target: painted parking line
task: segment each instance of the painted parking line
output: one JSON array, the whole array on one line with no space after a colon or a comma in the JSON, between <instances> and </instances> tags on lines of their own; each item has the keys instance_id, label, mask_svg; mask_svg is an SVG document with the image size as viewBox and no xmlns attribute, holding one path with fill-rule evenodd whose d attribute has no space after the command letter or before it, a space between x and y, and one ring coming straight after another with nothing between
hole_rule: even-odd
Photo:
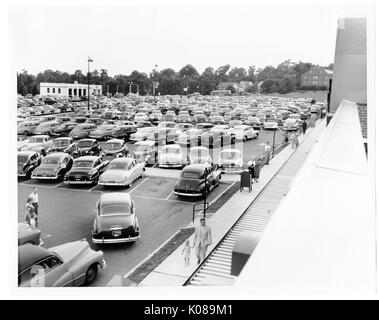
<instances>
[{"instance_id":1,"label":"painted parking line","mask_svg":"<svg viewBox=\"0 0 379 320\"><path fill-rule=\"evenodd\" d=\"M166 196L165 200L170 200L168 199L172 196L170 195L173 195L173 191L171 191L167 197Z\"/></svg>"},{"instance_id":2,"label":"painted parking line","mask_svg":"<svg viewBox=\"0 0 379 320\"><path fill-rule=\"evenodd\" d=\"M131 194L132 193L137 189L148 180L151 178L149 177L145 177L143 181L133 188L133 184L132 187L132 191L131 189L129 193Z\"/></svg>"},{"instance_id":3,"label":"painted parking line","mask_svg":"<svg viewBox=\"0 0 379 320\"><path fill-rule=\"evenodd\" d=\"M148 199L150 200L165 201L179 203L190 203L188 202L179 200L175 200L159 198L146 196L137 195L133 195L134 198Z\"/></svg>"},{"instance_id":4,"label":"painted parking line","mask_svg":"<svg viewBox=\"0 0 379 320\"><path fill-rule=\"evenodd\" d=\"M33 183L29 183L21 182L23 183L19 183L19 185L29 186L31 187L35 187L39 188L39 187L43 188L47 188L51 189L56 188L56 186L60 184L60 183L53 185L46 184L42 183L38 184L31 182Z\"/></svg>"}]
</instances>

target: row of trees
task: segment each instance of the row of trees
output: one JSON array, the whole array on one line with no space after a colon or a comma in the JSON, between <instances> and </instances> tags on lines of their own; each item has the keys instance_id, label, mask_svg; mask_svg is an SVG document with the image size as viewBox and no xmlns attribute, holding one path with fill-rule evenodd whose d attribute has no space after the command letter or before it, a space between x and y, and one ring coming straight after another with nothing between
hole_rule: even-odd
<instances>
[{"instance_id":1,"label":"row of trees","mask_svg":"<svg viewBox=\"0 0 379 320\"><path fill-rule=\"evenodd\" d=\"M95 84L102 85L103 93L115 94L119 92L126 94L130 92L136 93L138 89L140 95L152 94L153 90L153 81L158 83L156 91L163 95L170 94L189 94L197 92L207 96L213 90L217 89L218 85L223 82L233 82L248 81L253 84L246 90L252 93L257 92L259 83L262 92L267 93L277 92L282 93L290 92L301 88L301 75L308 70L313 64L300 62L296 63L287 60L275 67L269 66L262 69L257 68L253 65L246 69L242 67L232 67L228 64L215 69L208 67L201 74L190 64L186 65L177 72L171 68L167 68L160 71L154 69L149 75L138 71L134 71L129 75L125 75L119 74L112 77L108 74L106 69L96 70L90 73L90 83ZM25 69L17 75L17 93L24 95L30 93L34 95L39 93L39 82L66 83L72 83L76 81L87 84L87 74L83 74L82 70L77 70L72 74L65 72L49 70L42 72L35 76L30 74ZM327 68L333 68L331 63ZM233 92L235 88L230 87L230 88Z\"/></svg>"}]
</instances>

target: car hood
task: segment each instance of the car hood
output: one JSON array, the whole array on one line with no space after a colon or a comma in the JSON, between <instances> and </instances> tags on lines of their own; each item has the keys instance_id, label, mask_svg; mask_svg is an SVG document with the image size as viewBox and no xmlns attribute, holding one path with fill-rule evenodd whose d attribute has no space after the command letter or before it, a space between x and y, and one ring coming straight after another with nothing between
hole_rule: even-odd
<instances>
[{"instance_id":1,"label":"car hood","mask_svg":"<svg viewBox=\"0 0 379 320\"><path fill-rule=\"evenodd\" d=\"M104 151L103 151L105 155L113 155L118 153L122 151L124 149L122 148L115 150L110 151L112 150L105 150L104 148Z\"/></svg>"},{"instance_id":2,"label":"car hood","mask_svg":"<svg viewBox=\"0 0 379 320\"><path fill-rule=\"evenodd\" d=\"M85 252L85 251L90 249L89 245L87 241L79 240L80 241L69 242L55 247L49 248L49 250L57 254L63 259L65 263L67 263L76 259Z\"/></svg>"},{"instance_id":3,"label":"car hood","mask_svg":"<svg viewBox=\"0 0 379 320\"><path fill-rule=\"evenodd\" d=\"M108 181L110 180L115 181L122 180L130 174L130 172L125 170L117 170L111 169L113 170L108 170L104 172L101 176L101 180L104 181Z\"/></svg>"},{"instance_id":4,"label":"car hood","mask_svg":"<svg viewBox=\"0 0 379 320\"><path fill-rule=\"evenodd\" d=\"M220 159L219 162L220 160L220 164L226 164L224 165L235 164L241 164L242 159Z\"/></svg>"},{"instance_id":5,"label":"car hood","mask_svg":"<svg viewBox=\"0 0 379 320\"><path fill-rule=\"evenodd\" d=\"M133 225L134 219L134 215L113 215L111 216L98 216L98 227L99 231L106 231L111 229L112 228L126 228Z\"/></svg>"},{"instance_id":6,"label":"car hood","mask_svg":"<svg viewBox=\"0 0 379 320\"><path fill-rule=\"evenodd\" d=\"M21 238L28 234L36 232L40 232L40 230L27 224L28 223L19 223L18 230L18 238Z\"/></svg>"},{"instance_id":7,"label":"car hood","mask_svg":"<svg viewBox=\"0 0 379 320\"><path fill-rule=\"evenodd\" d=\"M91 131L91 135L94 134L104 134L108 131L106 130L99 129L97 130Z\"/></svg>"},{"instance_id":8,"label":"car hood","mask_svg":"<svg viewBox=\"0 0 379 320\"><path fill-rule=\"evenodd\" d=\"M30 150L31 150L42 146L43 144L44 143L39 143L35 142L37 143L29 143L25 146Z\"/></svg>"}]
</instances>

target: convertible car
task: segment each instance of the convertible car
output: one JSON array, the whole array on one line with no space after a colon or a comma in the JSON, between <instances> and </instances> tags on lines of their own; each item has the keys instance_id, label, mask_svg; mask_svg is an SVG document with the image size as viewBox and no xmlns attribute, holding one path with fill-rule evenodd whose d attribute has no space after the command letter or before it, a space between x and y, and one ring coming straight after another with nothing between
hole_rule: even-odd
<instances>
[{"instance_id":1,"label":"convertible car","mask_svg":"<svg viewBox=\"0 0 379 320\"><path fill-rule=\"evenodd\" d=\"M43 242L41 238L41 230L33 226L32 226L25 222L23 222L18 224L18 246L23 245L27 243L34 245L43 245Z\"/></svg>"},{"instance_id":2,"label":"convertible car","mask_svg":"<svg viewBox=\"0 0 379 320\"><path fill-rule=\"evenodd\" d=\"M42 160L41 165L34 170L31 175L31 179L46 180L62 180L67 172L71 169L73 162L73 158L69 154L62 152L53 153L49 154Z\"/></svg>"},{"instance_id":3,"label":"convertible car","mask_svg":"<svg viewBox=\"0 0 379 320\"><path fill-rule=\"evenodd\" d=\"M214 188L218 186L221 178L221 172L215 169L212 165L206 163L204 164L191 164L187 166L182 170L181 174L180 179L177 183L174 188L174 192L177 196L188 197L207 197L208 193Z\"/></svg>"},{"instance_id":4,"label":"convertible car","mask_svg":"<svg viewBox=\"0 0 379 320\"><path fill-rule=\"evenodd\" d=\"M18 247L18 283L19 287L59 287L88 285L94 282L97 276L99 269L104 269L106 266L102 251L95 251L91 249L87 241L84 239L77 241L71 242L48 249L30 244L26 244Z\"/></svg>"},{"instance_id":5,"label":"convertible car","mask_svg":"<svg viewBox=\"0 0 379 320\"><path fill-rule=\"evenodd\" d=\"M135 158L122 157L124 158L117 158L111 161L107 167L106 171L100 176L98 184L105 186L132 186L133 181L143 176L145 169L145 162L137 163Z\"/></svg>"},{"instance_id":6,"label":"convertible car","mask_svg":"<svg viewBox=\"0 0 379 320\"><path fill-rule=\"evenodd\" d=\"M64 178L64 183L71 184L96 184L100 176L104 171L109 162L108 160L103 161L102 157L96 156L84 156L78 158L74 160L71 170L67 172Z\"/></svg>"},{"instance_id":7,"label":"convertible car","mask_svg":"<svg viewBox=\"0 0 379 320\"><path fill-rule=\"evenodd\" d=\"M75 151L76 148L76 144L73 138L67 137L63 137L59 138L53 139L53 143L54 145L51 149L50 151L53 152L63 152L71 154Z\"/></svg>"},{"instance_id":8,"label":"convertible car","mask_svg":"<svg viewBox=\"0 0 379 320\"><path fill-rule=\"evenodd\" d=\"M158 156L158 163L159 167L166 168L180 168L186 165L187 161L182 152L180 145L176 144L172 144L174 145L167 145L162 148Z\"/></svg>"},{"instance_id":9,"label":"convertible car","mask_svg":"<svg viewBox=\"0 0 379 320\"><path fill-rule=\"evenodd\" d=\"M110 160L119 157L123 157L127 155L128 151L127 146L124 140L120 139L111 139L106 142L103 147L102 151L100 155L102 156L104 160Z\"/></svg>"},{"instance_id":10,"label":"convertible car","mask_svg":"<svg viewBox=\"0 0 379 320\"><path fill-rule=\"evenodd\" d=\"M34 151L19 151L18 154L17 158L18 172L18 177L23 177L30 178L33 171L36 168L41 164L42 157L41 156L38 152Z\"/></svg>"},{"instance_id":11,"label":"convertible car","mask_svg":"<svg viewBox=\"0 0 379 320\"><path fill-rule=\"evenodd\" d=\"M92 235L92 242L98 244L134 242L140 238L140 232L135 205L128 193L107 193L101 195L96 208L96 215L93 226Z\"/></svg>"}]
</instances>

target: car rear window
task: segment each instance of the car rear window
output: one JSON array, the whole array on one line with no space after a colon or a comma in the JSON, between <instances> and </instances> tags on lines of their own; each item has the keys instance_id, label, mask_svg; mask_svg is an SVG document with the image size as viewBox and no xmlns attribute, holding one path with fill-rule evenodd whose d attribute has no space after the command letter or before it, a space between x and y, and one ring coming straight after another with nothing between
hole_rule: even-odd
<instances>
[{"instance_id":1,"label":"car rear window","mask_svg":"<svg viewBox=\"0 0 379 320\"><path fill-rule=\"evenodd\" d=\"M130 207L125 205L108 205L110 206L105 206L103 207L101 212L101 216L114 215L129 215L131 214Z\"/></svg>"},{"instance_id":2,"label":"car rear window","mask_svg":"<svg viewBox=\"0 0 379 320\"><path fill-rule=\"evenodd\" d=\"M183 172L182 174L182 178L195 179L199 179L200 175L196 172Z\"/></svg>"}]
</instances>

